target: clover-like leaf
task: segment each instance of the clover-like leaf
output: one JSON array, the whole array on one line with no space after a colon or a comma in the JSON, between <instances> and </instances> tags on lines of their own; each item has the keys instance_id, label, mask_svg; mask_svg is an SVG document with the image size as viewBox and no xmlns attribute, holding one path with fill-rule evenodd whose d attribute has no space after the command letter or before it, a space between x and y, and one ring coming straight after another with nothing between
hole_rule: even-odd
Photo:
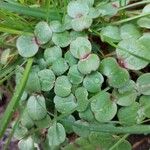
<instances>
[{"instance_id":1,"label":"clover-like leaf","mask_svg":"<svg viewBox=\"0 0 150 150\"><path fill-rule=\"evenodd\" d=\"M31 57L33 56L38 52L39 46L37 42L37 40L34 36L28 35L21 35L17 40L16 47L17 45L18 53L23 57Z\"/></svg>"},{"instance_id":2,"label":"clover-like leaf","mask_svg":"<svg viewBox=\"0 0 150 150\"><path fill-rule=\"evenodd\" d=\"M48 65L52 65L53 62L57 59L62 57L62 51L60 47L58 46L53 46L55 47L47 48L45 49L44 53L44 57Z\"/></svg>"},{"instance_id":3,"label":"clover-like leaf","mask_svg":"<svg viewBox=\"0 0 150 150\"><path fill-rule=\"evenodd\" d=\"M101 90L101 86L104 81L104 79L102 75L100 75L102 74L98 72L94 72L90 74L85 77L83 81L83 85L89 92L94 93L99 92Z\"/></svg>"},{"instance_id":4,"label":"clover-like leaf","mask_svg":"<svg viewBox=\"0 0 150 150\"><path fill-rule=\"evenodd\" d=\"M66 137L65 129L64 128L62 124L58 123L54 123L48 130L48 140L49 146L57 146L64 142Z\"/></svg>"},{"instance_id":5,"label":"clover-like leaf","mask_svg":"<svg viewBox=\"0 0 150 150\"><path fill-rule=\"evenodd\" d=\"M42 21L40 22L35 26L35 30L34 31L35 35L38 40L40 44L44 44L51 40L52 35L52 31L47 22Z\"/></svg>"},{"instance_id":6,"label":"clover-like leaf","mask_svg":"<svg viewBox=\"0 0 150 150\"><path fill-rule=\"evenodd\" d=\"M67 13L64 17L63 24L64 29L66 30L70 30L72 28L72 24L71 23L72 19Z\"/></svg>"},{"instance_id":7,"label":"clover-like leaf","mask_svg":"<svg viewBox=\"0 0 150 150\"><path fill-rule=\"evenodd\" d=\"M83 125L83 127L79 127L74 125L73 127L73 131L78 135L82 137L87 137L90 133L90 131L85 128L84 127L84 126L88 126L89 124L90 123L80 120L78 120L74 122L77 124L82 125Z\"/></svg>"},{"instance_id":8,"label":"clover-like leaf","mask_svg":"<svg viewBox=\"0 0 150 150\"><path fill-rule=\"evenodd\" d=\"M141 46L143 46L147 49L149 49L150 45L150 41L149 43L150 39L150 33L144 33L143 36L141 36L138 40L139 43L143 45Z\"/></svg>"},{"instance_id":9,"label":"clover-like leaf","mask_svg":"<svg viewBox=\"0 0 150 150\"><path fill-rule=\"evenodd\" d=\"M123 24L125 25L121 26L120 30L122 40L123 39L128 39L132 38L137 39L141 36L141 34L137 27L133 24L129 23L131 24Z\"/></svg>"},{"instance_id":10,"label":"clover-like leaf","mask_svg":"<svg viewBox=\"0 0 150 150\"><path fill-rule=\"evenodd\" d=\"M71 53L75 58L82 59L88 56L90 53L92 49L91 43L90 42L87 38L83 37L77 37L76 40L72 41L70 45L70 51Z\"/></svg>"},{"instance_id":11,"label":"clover-like leaf","mask_svg":"<svg viewBox=\"0 0 150 150\"><path fill-rule=\"evenodd\" d=\"M150 4L148 4L143 8L142 13L149 13L150 11Z\"/></svg>"},{"instance_id":12,"label":"clover-like leaf","mask_svg":"<svg viewBox=\"0 0 150 150\"><path fill-rule=\"evenodd\" d=\"M65 30L61 22L57 20L54 20L50 22L50 26L51 30L55 33L59 33L65 31Z\"/></svg>"},{"instance_id":13,"label":"clover-like leaf","mask_svg":"<svg viewBox=\"0 0 150 150\"><path fill-rule=\"evenodd\" d=\"M90 54L89 56L84 59L81 59L78 63L78 67L79 71L83 74L89 74L93 71L96 71L98 69L100 62L100 61L99 57L95 54Z\"/></svg>"},{"instance_id":14,"label":"clover-like leaf","mask_svg":"<svg viewBox=\"0 0 150 150\"><path fill-rule=\"evenodd\" d=\"M118 115L118 118L121 124L126 125L132 125L141 123L141 122L143 119L144 115L140 113L142 112L138 111L140 110L140 106L139 103L136 102L132 104L132 105L120 108L117 115Z\"/></svg>"},{"instance_id":15,"label":"clover-like leaf","mask_svg":"<svg viewBox=\"0 0 150 150\"><path fill-rule=\"evenodd\" d=\"M103 27L100 34L101 34L101 37L102 41L107 41L105 42L109 41L114 42L119 42L121 40L119 28L116 26L105 26L107 27Z\"/></svg>"},{"instance_id":16,"label":"clover-like leaf","mask_svg":"<svg viewBox=\"0 0 150 150\"><path fill-rule=\"evenodd\" d=\"M84 2L75 1L71 1L71 3L70 1L67 7L67 12L70 17L75 18L79 18L79 17L87 15L89 12L89 8L88 4L87 4Z\"/></svg>"},{"instance_id":17,"label":"clover-like leaf","mask_svg":"<svg viewBox=\"0 0 150 150\"><path fill-rule=\"evenodd\" d=\"M45 101L45 98L41 95L37 95L33 96L30 96L27 103L27 109L28 113L33 120L40 120L46 117L47 113Z\"/></svg>"},{"instance_id":18,"label":"clover-like leaf","mask_svg":"<svg viewBox=\"0 0 150 150\"><path fill-rule=\"evenodd\" d=\"M123 93L124 94L119 93L116 91L113 92L113 97L115 97L115 99L118 105L123 106L128 106L135 102L135 101L137 97L137 92L135 90L131 90L131 91Z\"/></svg>"},{"instance_id":19,"label":"clover-like leaf","mask_svg":"<svg viewBox=\"0 0 150 150\"><path fill-rule=\"evenodd\" d=\"M150 18L148 17L144 17L140 18L137 22L138 25L143 28L150 29Z\"/></svg>"},{"instance_id":20,"label":"clover-like leaf","mask_svg":"<svg viewBox=\"0 0 150 150\"><path fill-rule=\"evenodd\" d=\"M149 62L145 60L146 58L148 61L150 57L149 49L146 48L136 40L134 39L125 39L127 40L123 40L117 45L121 48L117 48L116 50L117 56L123 63L126 68L133 70L139 70L147 66ZM139 58L140 56L141 57L143 58ZM141 59L144 58L145 58L145 59ZM136 54L137 56L135 56ZM139 57L137 57L138 55Z\"/></svg>"},{"instance_id":21,"label":"clover-like leaf","mask_svg":"<svg viewBox=\"0 0 150 150\"><path fill-rule=\"evenodd\" d=\"M91 122L95 121L95 118L92 111L91 110L90 106L88 106L86 110L81 112L79 112L79 116L80 118L89 122Z\"/></svg>"},{"instance_id":22,"label":"clover-like leaf","mask_svg":"<svg viewBox=\"0 0 150 150\"><path fill-rule=\"evenodd\" d=\"M48 69L45 69L38 72L39 81L40 79L41 89L43 91L49 91L53 88L55 80L55 75L52 70Z\"/></svg>"},{"instance_id":23,"label":"clover-like leaf","mask_svg":"<svg viewBox=\"0 0 150 150\"><path fill-rule=\"evenodd\" d=\"M55 75L59 76L66 72L67 71L69 67L67 63L64 58L58 58L58 59L54 61L51 67L51 68L53 71Z\"/></svg>"},{"instance_id":24,"label":"clover-like leaf","mask_svg":"<svg viewBox=\"0 0 150 150\"><path fill-rule=\"evenodd\" d=\"M91 7L88 15L89 17L94 19L99 17L100 13L99 9L97 8Z\"/></svg>"},{"instance_id":25,"label":"clover-like leaf","mask_svg":"<svg viewBox=\"0 0 150 150\"><path fill-rule=\"evenodd\" d=\"M58 33L54 33L52 37L52 42L53 40L54 44L63 48L68 46L70 44L71 40L70 41L70 36L69 32L65 31L66 32Z\"/></svg>"},{"instance_id":26,"label":"clover-like leaf","mask_svg":"<svg viewBox=\"0 0 150 150\"><path fill-rule=\"evenodd\" d=\"M109 85L115 88L120 88L124 86L129 82L129 78L130 78L129 74L127 70L123 68L119 68L117 69L113 72L112 72L111 76L108 78Z\"/></svg>"},{"instance_id":27,"label":"clover-like leaf","mask_svg":"<svg viewBox=\"0 0 150 150\"><path fill-rule=\"evenodd\" d=\"M78 18L73 19L71 23L72 25L73 30L78 31L84 31L82 30L87 29L92 25L92 21L93 21L91 17L87 16L83 16Z\"/></svg>"},{"instance_id":28,"label":"clover-like leaf","mask_svg":"<svg viewBox=\"0 0 150 150\"><path fill-rule=\"evenodd\" d=\"M21 124L27 128L29 129L34 126L34 122L33 121L28 113L27 109L25 107L25 109L21 118Z\"/></svg>"},{"instance_id":29,"label":"clover-like leaf","mask_svg":"<svg viewBox=\"0 0 150 150\"><path fill-rule=\"evenodd\" d=\"M71 92L71 88L72 86L68 78L69 77L62 75L64 76L59 76L56 80L55 84L54 91L57 96L64 97L68 96Z\"/></svg>"},{"instance_id":30,"label":"clover-like leaf","mask_svg":"<svg viewBox=\"0 0 150 150\"><path fill-rule=\"evenodd\" d=\"M150 118L150 96L149 95L147 96L143 95L145 96L141 96L139 102L141 106L144 113L144 116L147 116L145 117Z\"/></svg>"},{"instance_id":31,"label":"clover-like leaf","mask_svg":"<svg viewBox=\"0 0 150 150\"><path fill-rule=\"evenodd\" d=\"M68 72L68 74L67 74L69 79L72 84L80 84L83 80L84 75L79 72L78 67L77 65L72 65L74 66L71 66Z\"/></svg>"},{"instance_id":32,"label":"clover-like leaf","mask_svg":"<svg viewBox=\"0 0 150 150\"><path fill-rule=\"evenodd\" d=\"M88 39L88 37L87 33L86 33L82 31L83 32L71 31L70 33L71 41L73 41L77 39L79 37L83 37ZM78 42L78 44L79 44L79 43Z\"/></svg>"},{"instance_id":33,"label":"clover-like leaf","mask_svg":"<svg viewBox=\"0 0 150 150\"><path fill-rule=\"evenodd\" d=\"M62 98L64 97L55 96L54 99L55 106L58 112L63 113L68 113L75 109L77 106L76 99L74 95L72 94L69 95L69 96Z\"/></svg>"},{"instance_id":34,"label":"clover-like leaf","mask_svg":"<svg viewBox=\"0 0 150 150\"><path fill-rule=\"evenodd\" d=\"M78 88L77 88L75 92L75 96L77 100L78 108L77 106L77 111L81 112L86 110L87 107L89 103L88 96L88 92L84 87L80 87Z\"/></svg>"},{"instance_id":35,"label":"clover-like leaf","mask_svg":"<svg viewBox=\"0 0 150 150\"><path fill-rule=\"evenodd\" d=\"M78 0L78 2L83 3L89 4L87 5L90 7L94 5L94 0L85 0L87 1L83 0Z\"/></svg>"},{"instance_id":36,"label":"clover-like leaf","mask_svg":"<svg viewBox=\"0 0 150 150\"><path fill-rule=\"evenodd\" d=\"M117 106L112 100L111 102L110 95L110 94L106 92L102 91L101 91L90 99L91 103L91 109L94 114L95 117L97 121L102 122L106 122L111 120L112 119L113 119L117 112Z\"/></svg>"},{"instance_id":37,"label":"clover-like leaf","mask_svg":"<svg viewBox=\"0 0 150 150\"><path fill-rule=\"evenodd\" d=\"M136 82L138 91L140 94L149 95L150 95L150 73L146 73L142 75L137 79L137 81Z\"/></svg>"},{"instance_id":38,"label":"clover-like leaf","mask_svg":"<svg viewBox=\"0 0 150 150\"><path fill-rule=\"evenodd\" d=\"M32 138L30 137L26 138L25 138L19 141L18 146L19 150L33 150L34 148L34 142Z\"/></svg>"},{"instance_id":39,"label":"clover-like leaf","mask_svg":"<svg viewBox=\"0 0 150 150\"><path fill-rule=\"evenodd\" d=\"M64 56L65 59L67 63L68 63L70 67L76 64L77 64L78 60L72 55L70 51L67 51Z\"/></svg>"},{"instance_id":40,"label":"clover-like leaf","mask_svg":"<svg viewBox=\"0 0 150 150\"><path fill-rule=\"evenodd\" d=\"M110 77L112 75L112 71L113 72L118 69L118 65L119 66L115 58L111 57L106 57L108 58L105 58L101 61L99 69L100 72L106 76Z\"/></svg>"}]
</instances>

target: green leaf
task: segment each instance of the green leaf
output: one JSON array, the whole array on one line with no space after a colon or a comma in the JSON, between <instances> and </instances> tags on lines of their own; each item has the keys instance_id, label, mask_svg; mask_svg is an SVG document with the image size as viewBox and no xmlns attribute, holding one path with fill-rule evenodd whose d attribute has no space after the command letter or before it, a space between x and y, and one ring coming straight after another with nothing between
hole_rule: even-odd
<instances>
[{"instance_id":1,"label":"green leaf","mask_svg":"<svg viewBox=\"0 0 150 150\"><path fill-rule=\"evenodd\" d=\"M77 85L81 83L83 80L84 75L79 72L78 67L77 65L72 65L74 66L71 66L69 70L67 75L69 79L72 84L77 84Z\"/></svg>"},{"instance_id":2,"label":"green leaf","mask_svg":"<svg viewBox=\"0 0 150 150\"><path fill-rule=\"evenodd\" d=\"M89 4L87 5L90 7L94 5L94 0L85 0L87 1L83 0L78 0L78 2L83 3Z\"/></svg>"},{"instance_id":3,"label":"green leaf","mask_svg":"<svg viewBox=\"0 0 150 150\"><path fill-rule=\"evenodd\" d=\"M102 73L100 73L96 71L97 72L94 72L86 76L83 81L83 85L89 92L94 93L99 92L101 89L102 84L104 81L104 79L102 75L100 74Z\"/></svg>"},{"instance_id":4,"label":"green leaf","mask_svg":"<svg viewBox=\"0 0 150 150\"><path fill-rule=\"evenodd\" d=\"M54 123L48 130L48 138L49 146L57 146L64 142L66 137L65 129L64 128L62 124L58 123Z\"/></svg>"},{"instance_id":5,"label":"green leaf","mask_svg":"<svg viewBox=\"0 0 150 150\"><path fill-rule=\"evenodd\" d=\"M50 22L50 27L53 32L57 33L64 32L65 31L60 21L56 20L54 20Z\"/></svg>"},{"instance_id":6,"label":"green leaf","mask_svg":"<svg viewBox=\"0 0 150 150\"><path fill-rule=\"evenodd\" d=\"M47 22L42 21L40 22L35 26L35 30L34 31L35 35L38 40L40 44L44 44L51 40L52 35L52 31Z\"/></svg>"},{"instance_id":7,"label":"green leaf","mask_svg":"<svg viewBox=\"0 0 150 150\"><path fill-rule=\"evenodd\" d=\"M90 131L86 129L81 127L73 126L73 131L78 135L82 137L87 137L90 133ZM89 123L81 120L78 120L74 122L77 124L87 126L89 125Z\"/></svg>"},{"instance_id":8,"label":"green leaf","mask_svg":"<svg viewBox=\"0 0 150 150\"><path fill-rule=\"evenodd\" d=\"M18 144L18 146L19 150L33 150L34 148L34 142L32 138L30 137L28 137L28 138L20 140Z\"/></svg>"},{"instance_id":9,"label":"green leaf","mask_svg":"<svg viewBox=\"0 0 150 150\"><path fill-rule=\"evenodd\" d=\"M101 91L90 99L91 103L91 109L94 114L95 117L97 121L102 122L106 122L111 120L112 119L113 119L117 112L117 108L116 104L112 101L111 102L110 95L110 94L106 92L102 91Z\"/></svg>"},{"instance_id":10,"label":"green leaf","mask_svg":"<svg viewBox=\"0 0 150 150\"><path fill-rule=\"evenodd\" d=\"M5 65L6 65L9 59L10 53L11 52L10 49L6 49L2 51L0 59L0 64Z\"/></svg>"},{"instance_id":11,"label":"green leaf","mask_svg":"<svg viewBox=\"0 0 150 150\"><path fill-rule=\"evenodd\" d=\"M149 49L150 45L150 41L149 43L150 39L150 33L144 33L143 36L141 36L138 40L139 43L143 45L141 46L143 46L147 49Z\"/></svg>"},{"instance_id":12,"label":"green leaf","mask_svg":"<svg viewBox=\"0 0 150 150\"><path fill-rule=\"evenodd\" d=\"M150 56L149 49L146 48L136 40L134 39L125 39L127 40L123 40L117 45L120 47L126 50L127 50L127 51L125 51L119 48L116 49L116 51L118 59L120 59L123 63L126 68L133 70L139 70L145 68L148 64L150 62L146 61L147 60L149 60ZM147 59L145 60L140 58L138 57L137 56L141 56L140 57ZM134 55L138 55L136 56L134 56ZM128 51L129 51L130 52L126 52ZM132 53L134 54L133 56Z\"/></svg>"},{"instance_id":13,"label":"green leaf","mask_svg":"<svg viewBox=\"0 0 150 150\"><path fill-rule=\"evenodd\" d=\"M146 17L141 17L143 18L140 18L137 22L138 25L143 28L150 29L150 18Z\"/></svg>"},{"instance_id":14,"label":"green leaf","mask_svg":"<svg viewBox=\"0 0 150 150\"><path fill-rule=\"evenodd\" d=\"M91 18L88 16L84 16L77 18L73 19L71 23L72 25L73 30L78 31L83 31L84 29L88 29L92 24L93 21L92 18Z\"/></svg>"},{"instance_id":15,"label":"green leaf","mask_svg":"<svg viewBox=\"0 0 150 150\"><path fill-rule=\"evenodd\" d=\"M114 71L113 71L111 75L108 79L109 85L115 88L120 88L124 86L129 82L129 77L130 79L128 71L126 69L122 68L119 68L117 69Z\"/></svg>"},{"instance_id":16,"label":"green leaf","mask_svg":"<svg viewBox=\"0 0 150 150\"><path fill-rule=\"evenodd\" d=\"M144 118L143 119L143 114L140 114L142 113L138 110L140 110L140 106L138 102L137 104L136 102L132 104L132 105L120 108L117 115L118 115L118 118L121 124L126 125L132 125L141 123L141 122Z\"/></svg>"},{"instance_id":17,"label":"green leaf","mask_svg":"<svg viewBox=\"0 0 150 150\"><path fill-rule=\"evenodd\" d=\"M77 106L76 99L74 95L72 94L69 95L69 96L62 98L64 97L55 96L54 99L55 106L58 112L62 113L66 114L64 113L68 113L75 109Z\"/></svg>"},{"instance_id":18,"label":"green leaf","mask_svg":"<svg viewBox=\"0 0 150 150\"><path fill-rule=\"evenodd\" d=\"M64 17L63 24L64 29L66 30L70 30L72 27L71 23L72 19L67 13Z\"/></svg>"},{"instance_id":19,"label":"green leaf","mask_svg":"<svg viewBox=\"0 0 150 150\"><path fill-rule=\"evenodd\" d=\"M64 76L59 76L56 80L55 84L54 91L57 96L64 97L68 96L71 92L71 88L72 86L68 78L69 77L62 75Z\"/></svg>"},{"instance_id":20,"label":"green leaf","mask_svg":"<svg viewBox=\"0 0 150 150\"><path fill-rule=\"evenodd\" d=\"M142 96L141 96L139 100L139 102L144 113L144 116L148 118L150 118L150 96L144 96L146 95Z\"/></svg>"},{"instance_id":21,"label":"green leaf","mask_svg":"<svg viewBox=\"0 0 150 150\"><path fill-rule=\"evenodd\" d=\"M149 95L150 95L150 73L146 73L142 75L137 79L137 81L136 82L138 91L140 94Z\"/></svg>"},{"instance_id":22,"label":"green leaf","mask_svg":"<svg viewBox=\"0 0 150 150\"><path fill-rule=\"evenodd\" d=\"M28 113L33 120L40 120L46 117L47 113L45 101L45 98L41 95L33 95L35 96L30 96L27 103L27 109Z\"/></svg>"},{"instance_id":23,"label":"green leaf","mask_svg":"<svg viewBox=\"0 0 150 150\"><path fill-rule=\"evenodd\" d=\"M67 51L64 56L64 57L66 61L69 65L70 67L76 64L77 64L78 60L74 57L73 56L70 51Z\"/></svg>"},{"instance_id":24,"label":"green leaf","mask_svg":"<svg viewBox=\"0 0 150 150\"><path fill-rule=\"evenodd\" d=\"M39 81L40 79L41 89L43 91L49 91L53 88L55 80L55 76L53 72L54 71L52 71L49 69L45 69L38 72Z\"/></svg>"},{"instance_id":25,"label":"green leaf","mask_svg":"<svg viewBox=\"0 0 150 150\"><path fill-rule=\"evenodd\" d=\"M149 13L150 11L150 4L148 4L143 8L142 13Z\"/></svg>"},{"instance_id":26,"label":"green leaf","mask_svg":"<svg viewBox=\"0 0 150 150\"><path fill-rule=\"evenodd\" d=\"M137 92L134 90L130 90L132 91L124 92L123 94L119 93L116 91L113 92L113 97L115 97L115 99L118 105L123 106L128 106L134 103L137 97Z\"/></svg>"},{"instance_id":27,"label":"green leaf","mask_svg":"<svg viewBox=\"0 0 150 150\"><path fill-rule=\"evenodd\" d=\"M69 2L69 3L67 7L67 12L70 17L75 18L76 18L87 15L89 12L89 8L88 4L87 4L83 2L76 1L73 1Z\"/></svg>"},{"instance_id":28,"label":"green leaf","mask_svg":"<svg viewBox=\"0 0 150 150\"><path fill-rule=\"evenodd\" d=\"M105 42L109 41L114 42L119 42L121 40L119 28L116 26L105 26L107 27L103 27L100 34L101 36L102 41L107 41Z\"/></svg>"},{"instance_id":29,"label":"green leaf","mask_svg":"<svg viewBox=\"0 0 150 150\"><path fill-rule=\"evenodd\" d=\"M98 8L91 7L88 15L89 17L94 19L99 17L100 16L100 12Z\"/></svg>"},{"instance_id":30,"label":"green leaf","mask_svg":"<svg viewBox=\"0 0 150 150\"><path fill-rule=\"evenodd\" d=\"M35 55L38 51L39 47L37 43L36 42L36 38L33 36L27 35L24 35L20 36L17 40L16 47L17 45L18 53L23 57L31 57Z\"/></svg>"},{"instance_id":31,"label":"green leaf","mask_svg":"<svg viewBox=\"0 0 150 150\"><path fill-rule=\"evenodd\" d=\"M69 67L67 63L64 58L58 58L58 59L54 61L51 67L51 68L53 71L55 75L59 76L63 74L67 71Z\"/></svg>"},{"instance_id":32,"label":"green leaf","mask_svg":"<svg viewBox=\"0 0 150 150\"><path fill-rule=\"evenodd\" d=\"M44 57L48 65L52 65L53 62L59 58L63 57L62 56L62 51L60 47L58 46L53 46L55 47L47 48L45 49L44 53Z\"/></svg>"},{"instance_id":33,"label":"green leaf","mask_svg":"<svg viewBox=\"0 0 150 150\"><path fill-rule=\"evenodd\" d=\"M77 88L75 92L75 96L77 100L78 108L77 106L77 111L81 112L86 110L87 107L89 103L88 96L88 92L84 87L80 87L78 88Z\"/></svg>"},{"instance_id":34,"label":"green leaf","mask_svg":"<svg viewBox=\"0 0 150 150\"><path fill-rule=\"evenodd\" d=\"M129 24L123 24L125 25L121 26L120 30L121 34L121 38L124 39L128 39L132 38L137 39L141 36L141 34L137 27L133 24L129 23L131 24L127 23Z\"/></svg>"},{"instance_id":35,"label":"green leaf","mask_svg":"<svg viewBox=\"0 0 150 150\"><path fill-rule=\"evenodd\" d=\"M87 55L89 55L92 49L91 43L90 42L87 38L83 37L77 37L76 39L71 42L70 47L70 51L72 55L76 58L81 59L85 59L83 58L87 57Z\"/></svg>"},{"instance_id":36,"label":"green leaf","mask_svg":"<svg viewBox=\"0 0 150 150\"><path fill-rule=\"evenodd\" d=\"M74 30L70 32L71 40L72 41L76 40L78 37L83 37L88 39L88 37L87 33L83 31L82 32L74 31ZM79 44L79 43L78 42L78 44Z\"/></svg>"},{"instance_id":37,"label":"green leaf","mask_svg":"<svg viewBox=\"0 0 150 150\"><path fill-rule=\"evenodd\" d=\"M83 74L89 74L93 71L96 71L98 69L100 62L99 57L95 54L90 54L89 56L84 59L80 60L78 63L78 67L79 71Z\"/></svg>"},{"instance_id":38,"label":"green leaf","mask_svg":"<svg viewBox=\"0 0 150 150\"><path fill-rule=\"evenodd\" d=\"M70 44L71 40L70 39L70 35L68 31L64 31L66 32L58 33L54 33L52 37L52 40L56 46L59 46L63 48L68 46Z\"/></svg>"}]
</instances>

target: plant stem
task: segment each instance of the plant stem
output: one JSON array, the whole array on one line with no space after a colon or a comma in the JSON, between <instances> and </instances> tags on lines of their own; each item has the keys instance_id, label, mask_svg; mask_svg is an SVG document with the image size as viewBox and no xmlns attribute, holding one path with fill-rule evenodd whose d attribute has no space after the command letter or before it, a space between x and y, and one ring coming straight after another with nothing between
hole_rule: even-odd
<instances>
[{"instance_id":1,"label":"plant stem","mask_svg":"<svg viewBox=\"0 0 150 150\"><path fill-rule=\"evenodd\" d=\"M19 103L19 101L22 95L25 88L26 84L29 74L33 61L33 58L29 58L26 65L23 75L23 77L20 82L21 83L17 85L16 88L15 92L5 111L3 116L1 120L0 131L0 138L2 138L5 131L8 125L10 120L11 120L13 114L17 107Z\"/></svg>"},{"instance_id":2,"label":"plant stem","mask_svg":"<svg viewBox=\"0 0 150 150\"><path fill-rule=\"evenodd\" d=\"M117 25L128 22L133 20L138 19L142 17L144 17L150 15L150 13L145 13L143 14L142 14L132 17L125 19L117 21L112 23L113 25Z\"/></svg>"},{"instance_id":3,"label":"plant stem","mask_svg":"<svg viewBox=\"0 0 150 150\"><path fill-rule=\"evenodd\" d=\"M150 3L150 0L144 0L146 1L142 1L134 3L133 4L127 5L123 7L119 8L119 10L123 10L126 9L140 5L148 3Z\"/></svg>"}]
</instances>

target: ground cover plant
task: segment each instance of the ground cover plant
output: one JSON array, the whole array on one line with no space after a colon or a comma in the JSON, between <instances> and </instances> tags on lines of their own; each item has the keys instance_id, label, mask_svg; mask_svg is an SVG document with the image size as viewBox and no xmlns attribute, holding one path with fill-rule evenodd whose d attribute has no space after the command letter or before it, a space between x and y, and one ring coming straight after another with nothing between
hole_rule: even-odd
<instances>
[{"instance_id":1,"label":"ground cover plant","mask_svg":"<svg viewBox=\"0 0 150 150\"><path fill-rule=\"evenodd\" d=\"M149 70L150 56L150 0L145 0L141 1L125 0L65 0L61 1L45 0L40 1L28 0L6 0L0 2L0 30L1 34L0 41L0 46L2 47L0 65L0 85L6 88L11 94L8 104L0 118L0 138L3 139L9 126L10 130L7 140L2 149L8 149L10 143L12 138L18 140L18 148L21 150L31 150L35 149L54 150L60 149L65 150L72 150L76 149L83 150L131 150L132 146L126 138L132 134L142 134L146 135L150 134L150 74ZM6 96L5 92L0 87L0 102L2 102Z\"/></svg>"}]
</instances>

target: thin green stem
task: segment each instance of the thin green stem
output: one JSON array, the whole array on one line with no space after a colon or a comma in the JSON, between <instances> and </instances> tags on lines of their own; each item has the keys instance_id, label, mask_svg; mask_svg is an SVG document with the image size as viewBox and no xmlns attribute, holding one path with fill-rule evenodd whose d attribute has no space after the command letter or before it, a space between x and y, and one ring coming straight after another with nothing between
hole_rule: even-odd
<instances>
[{"instance_id":1,"label":"thin green stem","mask_svg":"<svg viewBox=\"0 0 150 150\"><path fill-rule=\"evenodd\" d=\"M126 9L140 5L148 3L150 3L150 0L144 0L146 1L142 1L134 3L133 4L127 5L123 7L119 8L119 10L123 10Z\"/></svg>"},{"instance_id":2,"label":"thin green stem","mask_svg":"<svg viewBox=\"0 0 150 150\"><path fill-rule=\"evenodd\" d=\"M108 149L110 150L114 150L118 145L119 147L119 143L120 145L129 135L130 134L126 134L121 138L110 148Z\"/></svg>"},{"instance_id":3,"label":"thin green stem","mask_svg":"<svg viewBox=\"0 0 150 150\"><path fill-rule=\"evenodd\" d=\"M19 101L22 95L26 85L27 80L28 80L29 73L33 62L33 58L29 58L26 65L23 75L23 77L20 82L21 83L17 85L16 88L15 92L5 111L3 116L1 120L0 131L0 138L2 138L5 131L11 119L13 114L17 107L19 103Z\"/></svg>"},{"instance_id":4,"label":"thin green stem","mask_svg":"<svg viewBox=\"0 0 150 150\"><path fill-rule=\"evenodd\" d=\"M117 21L112 23L113 25L117 25L128 22L133 20L138 19L142 17L144 17L150 15L150 13L145 13L143 14L142 14L135 16L125 19Z\"/></svg>"}]
</instances>

